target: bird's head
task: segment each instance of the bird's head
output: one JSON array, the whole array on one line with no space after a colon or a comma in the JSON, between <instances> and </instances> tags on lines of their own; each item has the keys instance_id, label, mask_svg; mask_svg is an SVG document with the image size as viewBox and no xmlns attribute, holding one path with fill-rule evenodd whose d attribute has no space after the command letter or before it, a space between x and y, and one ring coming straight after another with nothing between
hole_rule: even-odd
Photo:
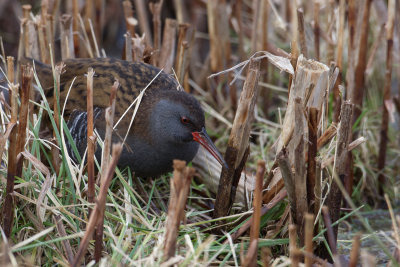
<instances>
[{"instance_id":1,"label":"bird's head","mask_svg":"<svg viewBox=\"0 0 400 267\"><path fill-rule=\"evenodd\" d=\"M187 161L192 159L197 151L199 143L201 145L213 155L220 164L226 166L226 164L222 156L211 140L206 131L204 113L198 101L193 96L181 91L177 91L173 93L169 92L161 95L160 99L155 104L151 116L150 116L153 138L160 142L172 144L170 146L179 149L182 147L193 148L194 152L193 157Z\"/></svg>"}]
</instances>

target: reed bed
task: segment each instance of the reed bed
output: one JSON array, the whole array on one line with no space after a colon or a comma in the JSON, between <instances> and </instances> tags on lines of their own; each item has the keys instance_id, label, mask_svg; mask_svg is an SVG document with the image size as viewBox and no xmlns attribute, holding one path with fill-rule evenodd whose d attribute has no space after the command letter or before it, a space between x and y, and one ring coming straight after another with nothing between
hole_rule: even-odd
<instances>
[{"instance_id":1,"label":"reed bed","mask_svg":"<svg viewBox=\"0 0 400 267\"><path fill-rule=\"evenodd\" d=\"M0 3L0 12L12 10L9 22L1 15L0 36L1 67L0 114L1 266L35 265L48 266L114 265L123 266L314 266L396 266L400 264L399 169L399 97L400 59L396 51L400 48L399 5L395 0L305 1L242 0L230 1L130 1L78 0L70 1L48 0L25 2L6 0ZM67 152L67 146L73 144L64 113L65 104L56 97L54 103L48 102L32 61L23 59L27 57L52 65L55 97L60 95L59 85L65 66L60 61L71 58L108 56L152 64L175 76L182 89L195 95L204 108L210 136L223 153L228 166L221 166L201 148L193 163L174 161L174 173L145 180L116 165L122 146L110 143L114 124L115 95L120 84L116 80L110 91L110 106L106 111L107 134L105 140L98 137L93 125L96 111L92 101L94 72L89 68L87 78L88 152L82 160L74 147L76 163ZM386 210L387 232L381 226L369 224L378 208ZM103 148L101 165L94 157L96 142ZM346 236L346 225L359 230Z\"/></svg>"}]
</instances>

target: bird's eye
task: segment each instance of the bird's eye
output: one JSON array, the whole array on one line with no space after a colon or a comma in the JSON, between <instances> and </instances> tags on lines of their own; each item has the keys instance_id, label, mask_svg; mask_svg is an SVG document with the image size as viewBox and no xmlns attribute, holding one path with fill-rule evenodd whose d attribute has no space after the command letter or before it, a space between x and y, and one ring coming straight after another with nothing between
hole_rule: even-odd
<instances>
[{"instance_id":1,"label":"bird's eye","mask_svg":"<svg viewBox=\"0 0 400 267\"><path fill-rule=\"evenodd\" d=\"M182 118L181 116L181 122L184 124L189 124L190 122L190 121L187 117L183 116Z\"/></svg>"}]
</instances>

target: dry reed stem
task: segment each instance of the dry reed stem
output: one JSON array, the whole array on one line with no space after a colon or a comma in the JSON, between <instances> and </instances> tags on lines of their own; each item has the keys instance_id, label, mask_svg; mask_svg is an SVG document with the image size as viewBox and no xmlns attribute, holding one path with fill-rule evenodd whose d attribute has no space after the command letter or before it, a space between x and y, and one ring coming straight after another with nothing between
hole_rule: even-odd
<instances>
[{"instance_id":1,"label":"dry reed stem","mask_svg":"<svg viewBox=\"0 0 400 267\"><path fill-rule=\"evenodd\" d=\"M55 55L54 46L55 48L54 35L54 20L52 15L47 15L47 22L45 26L46 32L47 43L46 44L46 48L50 55Z\"/></svg>"},{"instance_id":2,"label":"dry reed stem","mask_svg":"<svg viewBox=\"0 0 400 267\"><path fill-rule=\"evenodd\" d=\"M360 252L360 248L361 242L360 243L361 234L359 233L357 233L353 238L352 248L350 253L349 266L350 267L356 267L357 265L358 260Z\"/></svg>"},{"instance_id":3,"label":"dry reed stem","mask_svg":"<svg viewBox=\"0 0 400 267\"><path fill-rule=\"evenodd\" d=\"M170 181L171 186L171 190L170 201L168 207L168 215L166 224L165 229L165 238L163 250L163 261L166 261L175 255L177 237L178 235L179 225L183 216L189 191L191 181L194 175L195 171L193 168L186 167L186 162L179 160L174 160L173 163L174 170L173 177Z\"/></svg>"},{"instance_id":4,"label":"dry reed stem","mask_svg":"<svg viewBox=\"0 0 400 267\"><path fill-rule=\"evenodd\" d=\"M314 7L313 12L314 16L314 26L313 24L314 32L314 44L315 56L316 60L320 61L320 29L319 22L320 8L320 4L319 0L314 0Z\"/></svg>"},{"instance_id":5,"label":"dry reed stem","mask_svg":"<svg viewBox=\"0 0 400 267\"><path fill-rule=\"evenodd\" d=\"M149 3L150 11L152 12L153 18L153 34L154 40L153 44L154 52L152 59L153 60L152 65L158 66L158 61L160 52L161 44L161 13L164 0L159 0L159 2L155 3Z\"/></svg>"},{"instance_id":6,"label":"dry reed stem","mask_svg":"<svg viewBox=\"0 0 400 267\"><path fill-rule=\"evenodd\" d=\"M316 158L318 149L317 146L318 120L318 110L314 107L310 107L308 110L308 132L309 136L308 145L308 153L307 176L307 199L310 213L314 209L312 208L315 202L315 196L314 191L315 193L316 175Z\"/></svg>"},{"instance_id":7,"label":"dry reed stem","mask_svg":"<svg viewBox=\"0 0 400 267\"><path fill-rule=\"evenodd\" d=\"M135 26L137 25L137 21L136 20L133 16L133 11L131 1L127 0L124 0L122 4L123 4L123 8L125 19L125 21L127 32L129 32L131 36L135 36Z\"/></svg>"},{"instance_id":8,"label":"dry reed stem","mask_svg":"<svg viewBox=\"0 0 400 267\"><path fill-rule=\"evenodd\" d=\"M286 7L290 9L291 31L291 62L293 67L297 66L297 62L299 55L299 47L298 43L299 37L298 25L297 10L297 1L293 1ZM290 90L290 85L289 87L289 92Z\"/></svg>"},{"instance_id":9,"label":"dry reed stem","mask_svg":"<svg viewBox=\"0 0 400 267\"><path fill-rule=\"evenodd\" d=\"M354 91L349 91L352 103L355 105L353 115L352 122L352 126L360 115L362 107L365 84L365 75L366 65L368 46L369 23L370 13L370 8L372 0L366 0L365 3L363 16L362 20L362 24L360 30L360 36L358 52L358 61L356 65L354 76ZM358 137L357 136L356 132L353 137L354 138Z\"/></svg>"},{"instance_id":10,"label":"dry reed stem","mask_svg":"<svg viewBox=\"0 0 400 267\"><path fill-rule=\"evenodd\" d=\"M293 133L295 122L294 101L296 97L302 97L302 106L315 107L319 110L321 110L328 89L329 81L329 68L325 65L319 62L305 59L303 56L299 56L297 61L296 72L291 87L287 108L283 122L281 135L280 135L277 147L277 152L278 154L282 147L288 145Z\"/></svg>"},{"instance_id":11,"label":"dry reed stem","mask_svg":"<svg viewBox=\"0 0 400 267\"><path fill-rule=\"evenodd\" d=\"M30 20L31 5L27 4L22 6L23 12L23 21L22 19L23 32L25 55L27 57L32 57L31 53L31 49L29 37L28 23Z\"/></svg>"},{"instance_id":12,"label":"dry reed stem","mask_svg":"<svg viewBox=\"0 0 400 267\"><path fill-rule=\"evenodd\" d=\"M257 266L257 263L258 239L254 240L250 240L250 244L248 250L248 251L241 264L241 266L246 267L252 267Z\"/></svg>"},{"instance_id":13,"label":"dry reed stem","mask_svg":"<svg viewBox=\"0 0 400 267\"><path fill-rule=\"evenodd\" d=\"M79 21L79 17L78 0L72 0L73 14L72 26L73 32L73 33L74 52L75 52L74 58L77 57L79 57L81 53L80 48L80 43L78 29Z\"/></svg>"},{"instance_id":14,"label":"dry reed stem","mask_svg":"<svg viewBox=\"0 0 400 267\"><path fill-rule=\"evenodd\" d=\"M290 209L291 216L294 224L295 223L296 225L296 198L297 200L295 189L295 181L293 177L294 175L292 171L288 156L287 148L283 148L279 154L277 156L277 162L279 166L284 182L288 197Z\"/></svg>"},{"instance_id":15,"label":"dry reed stem","mask_svg":"<svg viewBox=\"0 0 400 267\"><path fill-rule=\"evenodd\" d=\"M308 58L308 49L306 41L305 31L304 24L304 13L302 8L298 8L297 10L298 26L299 37L300 49L300 53L304 55L304 57Z\"/></svg>"},{"instance_id":16,"label":"dry reed stem","mask_svg":"<svg viewBox=\"0 0 400 267\"><path fill-rule=\"evenodd\" d=\"M99 173L101 177L100 182L102 184L106 178L108 168L110 160L110 154L112 138L113 127L113 123L115 111L116 94L119 86L119 82L115 81L111 89L110 98L110 106L105 111L106 129L103 148L102 154L101 169ZM99 219L96 227L95 236L95 248L94 257L96 262L100 261L102 254L103 235L104 227L104 212L99 217Z\"/></svg>"},{"instance_id":17,"label":"dry reed stem","mask_svg":"<svg viewBox=\"0 0 400 267\"><path fill-rule=\"evenodd\" d=\"M125 35L124 33L125 43L125 52L123 56L123 59L127 61L132 62L133 58L132 51L133 53L132 46L132 38L130 32L128 31Z\"/></svg>"},{"instance_id":18,"label":"dry reed stem","mask_svg":"<svg viewBox=\"0 0 400 267\"><path fill-rule=\"evenodd\" d=\"M352 127L351 126L351 121L353 110L353 104L350 103L350 101L346 101L342 104L341 115L341 120L339 126L336 151L335 167L335 171L342 182L347 181L348 175L349 154L348 150ZM340 217L340 211L342 199L342 193L339 187L336 182L332 181L330 191L328 195L326 204L329 208L330 217L332 218L332 221L337 221ZM335 226L333 230L334 230L334 239L336 242L338 226Z\"/></svg>"},{"instance_id":19,"label":"dry reed stem","mask_svg":"<svg viewBox=\"0 0 400 267\"><path fill-rule=\"evenodd\" d=\"M246 80L243 87L234 121L228 143L228 146L225 155L225 159L229 168L223 167L220 178L213 217L216 218L226 216L230 211L236 192L235 188L237 187L242 169L239 169L240 165L244 165L243 158L248 147L251 125L253 119L254 109L258 93L258 83L260 75L259 66L260 68L260 61L251 59L248 70ZM232 177L236 177L235 181Z\"/></svg>"},{"instance_id":20,"label":"dry reed stem","mask_svg":"<svg viewBox=\"0 0 400 267\"><path fill-rule=\"evenodd\" d=\"M261 212L260 211L261 216L265 215L266 213L274 207L287 196L286 190L281 190L269 203L263 206L262 205ZM247 222L240 227L237 231L231 235L232 240L234 241L241 236L251 227L252 223L252 218L250 218ZM224 244L226 244L230 241L226 240L225 239Z\"/></svg>"},{"instance_id":21,"label":"dry reed stem","mask_svg":"<svg viewBox=\"0 0 400 267\"><path fill-rule=\"evenodd\" d=\"M339 26L337 32L337 49L336 60L337 68L338 66L340 72L337 80L334 87L334 104L335 112L334 110L333 121L338 123L340 114L341 102L342 99L340 95L339 85L342 83L343 63L343 47L344 39L345 17L346 8L345 3L346 5L345 0L340 0L339 5Z\"/></svg>"},{"instance_id":22,"label":"dry reed stem","mask_svg":"<svg viewBox=\"0 0 400 267\"><path fill-rule=\"evenodd\" d=\"M12 194L14 190L14 182L16 173L17 163L17 127L13 127L10 134L9 143L8 153L7 178L6 193L2 213L2 226L4 230L5 236L9 238L11 234L12 229L14 206L14 198ZM14 73L14 57L7 57L7 73L9 82L10 96L11 112L10 124L17 124L18 116L18 85L14 85L15 80Z\"/></svg>"},{"instance_id":23,"label":"dry reed stem","mask_svg":"<svg viewBox=\"0 0 400 267\"><path fill-rule=\"evenodd\" d=\"M314 218L313 214L307 213L306 213L304 217L305 217L305 238L304 242L305 246L305 262L304 262L306 267L311 267L313 263L313 259L307 255L313 255L313 243L314 223Z\"/></svg>"},{"instance_id":24,"label":"dry reed stem","mask_svg":"<svg viewBox=\"0 0 400 267\"><path fill-rule=\"evenodd\" d=\"M88 183L88 192L87 194L89 203L94 203L95 196L95 192L94 165L95 139L94 131L93 112L93 82L94 70L91 68L89 68L87 76L87 143L88 151L87 155ZM91 208L88 212L90 213Z\"/></svg>"},{"instance_id":25,"label":"dry reed stem","mask_svg":"<svg viewBox=\"0 0 400 267\"><path fill-rule=\"evenodd\" d=\"M332 122L332 123L326 130L321 137L318 138L317 145L317 150L321 149L323 147L328 143L329 143L332 138L337 134L337 129L338 123L334 122Z\"/></svg>"},{"instance_id":26,"label":"dry reed stem","mask_svg":"<svg viewBox=\"0 0 400 267\"><path fill-rule=\"evenodd\" d=\"M17 125L16 123L11 123L11 122L7 124L7 129L4 133L2 137L0 137L0 166L2 162L2 156L5 148L6 142L8 139L12 131Z\"/></svg>"},{"instance_id":27,"label":"dry reed stem","mask_svg":"<svg viewBox=\"0 0 400 267\"><path fill-rule=\"evenodd\" d=\"M68 240L63 240L62 242L62 246L69 264L72 264L74 257L72 248ZM60 215L54 215L53 219L56 225L60 237L66 237L67 235Z\"/></svg>"},{"instance_id":28,"label":"dry reed stem","mask_svg":"<svg viewBox=\"0 0 400 267\"><path fill-rule=\"evenodd\" d=\"M142 62L144 62L144 52L146 47L145 40L144 36L140 37L136 35L136 37L133 37L132 40L133 57L133 61Z\"/></svg>"},{"instance_id":29,"label":"dry reed stem","mask_svg":"<svg viewBox=\"0 0 400 267\"><path fill-rule=\"evenodd\" d=\"M22 77L21 82L20 99L21 101L18 122L19 120L18 129L18 136L16 149L17 157L20 157L19 153L23 152L25 148L27 128L28 126L29 100L30 92L32 83L33 71L32 67L29 65L22 65L21 68ZM16 175L21 178L22 174L22 160L19 160L20 164L17 165Z\"/></svg>"},{"instance_id":30,"label":"dry reed stem","mask_svg":"<svg viewBox=\"0 0 400 267\"><path fill-rule=\"evenodd\" d=\"M107 193L109 187L112 179L114 175L114 171L118 161L120 155L122 150L122 146L119 142L119 144L113 145L112 151L112 159L110 164L108 168L106 178L104 179L104 183L100 184L100 189L97 201L92 213L91 213L84 236L81 241L80 246L76 254L73 262L71 266L75 267L79 265L82 257L85 253L90 240L94 232L99 219L104 212L105 208Z\"/></svg>"},{"instance_id":31,"label":"dry reed stem","mask_svg":"<svg viewBox=\"0 0 400 267\"><path fill-rule=\"evenodd\" d=\"M292 141L294 148L294 167L295 171L294 173L295 189L295 193L297 197L296 202L296 223L298 227L297 229L299 238L300 246L304 246L304 214L308 211L307 192L307 185L305 163L305 153L304 130L305 132L304 123L304 113L303 106L301 98L296 98L294 107L295 119L296 123L295 123L293 136Z\"/></svg>"},{"instance_id":32,"label":"dry reed stem","mask_svg":"<svg viewBox=\"0 0 400 267\"><path fill-rule=\"evenodd\" d=\"M393 44L394 21L395 17L395 0L388 0L388 18L386 32L387 45L386 54L386 67L384 87L383 98L383 108L380 135L379 153L378 160L378 169L380 173L378 177L379 189L380 196L383 196L384 192L384 188L386 184L386 178L384 174L384 169L386 161L386 151L388 139L388 134L389 112L387 106L387 102L389 102L391 97L391 92L392 74L393 54L392 56Z\"/></svg>"},{"instance_id":33,"label":"dry reed stem","mask_svg":"<svg viewBox=\"0 0 400 267\"><path fill-rule=\"evenodd\" d=\"M167 18L165 22L163 37L162 45L160 53L160 59L158 63L159 64L158 66L163 69L166 73L171 73L173 64L175 57L176 36L177 30L177 20Z\"/></svg>"},{"instance_id":34,"label":"dry reed stem","mask_svg":"<svg viewBox=\"0 0 400 267\"><path fill-rule=\"evenodd\" d=\"M188 66L188 56L187 51L188 53L189 44L187 38L189 28L190 30L190 25L188 24L180 24L179 26L178 35L177 50L177 54L175 60L175 69L179 84L183 85L184 79L185 74Z\"/></svg>"},{"instance_id":35,"label":"dry reed stem","mask_svg":"<svg viewBox=\"0 0 400 267\"><path fill-rule=\"evenodd\" d=\"M149 22L150 21L148 17L147 18L146 2L148 1L140 0L134 0L134 3L136 8L136 12L138 16L139 24L142 34L146 34L144 36L145 41L147 45L151 45L153 43L152 41L152 37Z\"/></svg>"},{"instance_id":36,"label":"dry reed stem","mask_svg":"<svg viewBox=\"0 0 400 267\"><path fill-rule=\"evenodd\" d=\"M265 173L265 161L259 160L257 164L256 179L256 183L253 198L253 208L254 210L252 218L252 222L250 230L250 239L251 245L246 256L245 262L247 260L249 264L246 266L256 266L258 240L260 232L261 206L262 208L262 186L263 180ZM256 248L252 248L253 245Z\"/></svg>"},{"instance_id":37,"label":"dry reed stem","mask_svg":"<svg viewBox=\"0 0 400 267\"><path fill-rule=\"evenodd\" d=\"M268 203L284 188L285 184L282 178L283 177L276 176L279 174L275 174L277 175L274 175L274 179L278 179L278 181L268 189L269 190L264 191L263 198L263 203Z\"/></svg>"},{"instance_id":38,"label":"dry reed stem","mask_svg":"<svg viewBox=\"0 0 400 267\"><path fill-rule=\"evenodd\" d=\"M24 150L26 135L26 129L28 124L29 98L29 94L32 83L32 67L25 65L21 67L22 71L21 85L21 106L19 112L18 125L18 129L13 128L10 138L10 142L8 158L7 182L6 193L3 209L3 224L4 232L8 238L11 234L12 225L14 214L14 196L13 198L15 176L22 177L22 156L19 154ZM11 108L18 109L17 94L16 96L17 89L11 84L12 96L10 97L14 98L11 103ZM13 67L13 59L10 57L6 59L9 60L9 68ZM10 123L16 123L16 113L15 118L11 117ZM13 70L8 69L9 73L13 73Z\"/></svg>"},{"instance_id":39,"label":"dry reed stem","mask_svg":"<svg viewBox=\"0 0 400 267\"><path fill-rule=\"evenodd\" d=\"M61 16L60 21L60 34L61 52L61 56L62 60L75 57L74 56L73 35L71 26L72 20L72 16L68 14L65 14Z\"/></svg>"},{"instance_id":40,"label":"dry reed stem","mask_svg":"<svg viewBox=\"0 0 400 267\"><path fill-rule=\"evenodd\" d=\"M334 257L333 256L334 260L337 253L337 237L336 239L337 233L335 235L332 225L332 221L330 215L329 216L330 211L327 206L323 206L322 209L323 219L327 230L326 234L328 238L328 241L330 249Z\"/></svg>"},{"instance_id":41,"label":"dry reed stem","mask_svg":"<svg viewBox=\"0 0 400 267\"><path fill-rule=\"evenodd\" d=\"M101 177L105 177L107 169L108 164L109 166L111 148L113 127L114 123L115 105L117 91L120 85L118 80L116 80L113 85L111 89L110 96L110 107L106 109L105 113L106 129L104 140L104 143L102 151L102 155L101 168L100 173Z\"/></svg>"},{"instance_id":42,"label":"dry reed stem","mask_svg":"<svg viewBox=\"0 0 400 267\"><path fill-rule=\"evenodd\" d=\"M57 136L55 131L60 132L60 121L61 123L60 114L61 114L60 109L60 105L59 101L60 97L61 75L65 66L63 63L61 63L56 66L55 65L53 76L54 74L55 80L54 91L53 95L55 96L53 100L53 112L54 120L56 125L56 129L53 129L53 142L55 142L60 148L60 144L58 144L58 140L56 136ZM52 145L51 150L52 160L52 164L58 176L60 169L60 152L58 148Z\"/></svg>"},{"instance_id":43,"label":"dry reed stem","mask_svg":"<svg viewBox=\"0 0 400 267\"><path fill-rule=\"evenodd\" d=\"M289 254L291 262L291 266L296 267L300 266L299 265L300 257L300 251L297 246L297 229L296 225L290 224L289 227Z\"/></svg>"}]
</instances>

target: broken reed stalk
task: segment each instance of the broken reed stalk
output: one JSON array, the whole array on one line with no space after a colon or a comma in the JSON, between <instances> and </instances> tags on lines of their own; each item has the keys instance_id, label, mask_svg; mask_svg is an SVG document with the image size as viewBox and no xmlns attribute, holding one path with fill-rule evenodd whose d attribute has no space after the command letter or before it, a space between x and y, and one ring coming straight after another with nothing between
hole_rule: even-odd
<instances>
[{"instance_id":1,"label":"broken reed stalk","mask_svg":"<svg viewBox=\"0 0 400 267\"><path fill-rule=\"evenodd\" d=\"M131 36L135 36L135 26L137 23L136 19L133 16L133 11L131 1L127 0L124 0L122 4L123 4L123 8L125 19L125 21L127 32L129 32Z\"/></svg>"},{"instance_id":2,"label":"broken reed stalk","mask_svg":"<svg viewBox=\"0 0 400 267\"><path fill-rule=\"evenodd\" d=\"M325 226L327 230L328 243L331 251L334 257L334 259L337 254L337 239L335 236L335 234L332 226L332 222L331 218L329 214L329 210L327 206L323 206L322 209L323 218Z\"/></svg>"},{"instance_id":3,"label":"broken reed stalk","mask_svg":"<svg viewBox=\"0 0 400 267\"><path fill-rule=\"evenodd\" d=\"M310 107L308 110L308 134L309 138L308 143L308 153L307 176L307 197L309 212L313 212L313 207L315 204L315 195L316 173L316 160L318 148L317 150L317 146L318 122L318 110L314 107Z\"/></svg>"},{"instance_id":4,"label":"broken reed stalk","mask_svg":"<svg viewBox=\"0 0 400 267\"><path fill-rule=\"evenodd\" d=\"M72 16L68 14L65 14L61 16L60 21L60 34L61 52L61 56L62 60L68 59L69 58L73 58L74 56L73 36L71 25L72 21Z\"/></svg>"},{"instance_id":5,"label":"broken reed stalk","mask_svg":"<svg viewBox=\"0 0 400 267\"><path fill-rule=\"evenodd\" d=\"M175 69L179 84L183 85L184 83L184 77L187 70L188 64L188 56L189 42L187 37L190 26L189 24L180 24L178 28L179 28L178 33L177 52L175 60Z\"/></svg>"},{"instance_id":6,"label":"broken reed stalk","mask_svg":"<svg viewBox=\"0 0 400 267\"><path fill-rule=\"evenodd\" d=\"M85 253L90 240L91 239L99 220L104 214L106 202L107 192L114 174L115 169L122 150L122 144L118 143L113 145L112 152L112 159L107 169L107 174L101 184L99 192L97 201L92 213L90 215L89 221L87 224L86 230L84 236L81 241L79 248L71 265L74 267L79 266L81 259Z\"/></svg>"},{"instance_id":7,"label":"broken reed stalk","mask_svg":"<svg viewBox=\"0 0 400 267\"><path fill-rule=\"evenodd\" d=\"M378 163L379 177L378 175L379 192L380 196L384 196L384 190L386 182L386 178L384 174L384 170L386 159L386 151L388 139L388 130L389 114L388 109L386 104L390 101L391 96L391 92L392 68L393 54L392 56L393 44L394 21L395 17L395 0L388 0L388 18L386 32L387 43L386 56L386 67L384 88L383 97L383 108L381 125L379 150Z\"/></svg>"},{"instance_id":8,"label":"broken reed stalk","mask_svg":"<svg viewBox=\"0 0 400 267\"><path fill-rule=\"evenodd\" d=\"M304 55L304 57L308 58L308 51L305 34L304 21L304 13L302 8L298 8L297 10L298 26L299 37L300 45L300 53Z\"/></svg>"},{"instance_id":9,"label":"broken reed stalk","mask_svg":"<svg viewBox=\"0 0 400 267\"><path fill-rule=\"evenodd\" d=\"M320 9L320 5L319 0L314 0L314 11L313 9L314 15L314 41L315 59L318 61L320 61L320 30L319 21Z\"/></svg>"},{"instance_id":10,"label":"broken reed stalk","mask_svg":"<svg viewBox=\"0 0 400 267\"><path fill-rule=\"evenodd\" d=\"M154 54L152 57L153 62L152 63L153 65L158 66L158 61L160 52L161 44L161 13L164 0L160 0L159 2L155 3L149 3L150 10L153 16L153 31L154 43L153 41Z\"/></svg>"},{"instance_id":11,"label":"broken reed stalk","mask_svg":"<svg viewBox=\"0 0 400 267\"><path fill-rule=\"evenodd\" d=\"M46 28L46 35L48 43L46 43L46 47L48 52L52 55L55 55L54 46L55 48L54 37L54 31L53 33L54 27L54 23L53 16L51 15L47 15L47 22L45 26Z\"/></svg>"},{"instance_id":12,"label":"broken reed stalk","mask_svg":"<svg viewBox=\"0 0 400 267\"><path fill-rule=\"evenodd\" d=\"M22 76L21 81L20 99L21 101L18 122L19 120L18 129L18 135L16 155L17 155L17 162L16 177L22 177L22 165L23 161L20 153L24 151L26 140L26 136L28 124L29 104L30 92L32 83L33 71L32 67L29 65L21 65L21 72Z\"/></svg>"},{"instance_id":13,"label":"broken reed stalk","mask_svg":"<svg viewBox=\"0 0 400 267\"><path fill-rule=\"evenodd\" d=\"M352 248L350 254L349 265L347 266L352 267L356 267L357 265L358 260L359 256L361 242L360 241L361 234L359 233L357 233L353 238Z\"/></svg>"},{"instance_id":14,"label":"broken reed stalk","mask_svg":"<svg viewBox=\"0 0 400 267\"><path fill-rule=\"evenodd\" d=\"M238 106L228 143L228 146L225 155L225 160L229 166L223 166L220 178L213 216L217 218L225 216L230 212L236 192L236 188L238 184L241 172L244 164L243 159L246 151L248 147L251 125L253 119L254 109L258 93L258 83L260 75L260 64L259 60L250 59L249 67L246 78L240 98Z\"/></svg>"},{"instance_id":15,"label":"broken reed stalk","mask_svg":"<svg viewBox=\"0 0 400 267\"><path fill-rule=\"evenodd\" d=\"M304 229L305 234L305 238L304 242L305 246L305 262L304 262L306 267L311 267L313 263L313 259L308 255L313 255L313 243L314 223L314 218L313 214L307 213L306 213L304 217L305 219L305 231Z\"/></svg>"},{"instance_id":16,"label":"broken reed stalk","mask_svg":"<svg viewBox=\"0 0 400 267\"><path fill-rule=\"evenodd\" d=\"M28 22L30 19L31 5L27 4L22 6L23 12L23 18L22 22L23 28L23 36L24 42L25 56L28 57L32 57L31 53L31 49L29 37Z\"/></svg>"},{"instance_id":17,"label":"broken reed stalk","mask_svg":"<svg viewBox=\"0 0 400 267\"><path fill-rule=\"evenodd\" d=\"M298 247L297 246L297 229L296 225L290 224L289 227L289 254L291 262L291 266L296 267L300 266L299 265L300 257L300 251Z\"/></svg>"},{"instance_id":18,"label":"broken reed stalk","mask_svg":"<svg viewBox=\"0 0 400 267\"><path fill-rule=\"evenodd\" d=\"M256 266L257 261L258 241L260 230L261 209L262 205L262 191L263 179L266 171L265 166L265 161L259 160L257 164L256 179L256 183L254 191L253 204L253 209L254 209L250 231L250 246L246 255L243 266Z\"/></svg>"},{"instance_id":19,"label":"broken reed stalk","mask_svg":"<svg viewBox=\"0 0 400 267\"><path fill-rule=\"evenodd\" d=\"M170 181L171 186L171 190L170 201L168 207L168 215L166 224L165 229L165 238L163 252L163 260L164 262L175 255L176 248L176 244L178 233L180 223L184 215L184 211L190 187L190 184L195 172L193 168L186 167L186 162L179 160L174 160L173 163L174 170L173 177Z\"/></svg>"},{"instance_id":20,"label":"broken reed stalk","mask_svg":"<svg viewBox=\"0 0 400 267\"><path fill-rule=\"evenodd\" d=\"M87 76L87 146L88 150L87 157L88 181L88 192L87 194L89 203L94 203L95 195L95 190L94 167L94 160L95 144L96 144L94 132L93 111L93 82L94 70L91 68L89 68ZM89 213L90 215L91 208L89 208Z\"/></svg>"},{"instance_id":21,"label":"broken reed stalk","mask_svg":"<svg viewBox=\"0 0 400 267\"><path fill-rule=\"evenodd\" d=\"M171 73L173 64L175 57L176 36L177 30L177 21L173 19L168 18L165 20L165 24L164 28L162 45L160 53L160 58L158 62L158 66L163 69L166 73Z\"/></svg>"},{"instance_id":22,"label":"broken reed stalk","mask_svg":"<svg viewBox=\"0 0 400 267\"><path fill-rule=\"evenodd\" d=\"M110 159L110 152L111 148L113 123L115 111L115 106L116 96L117 90L119 86L119 82L115 81L111 89L110 98L110 106L105 111L106 130L103 147L102 154L101 169L99 174L101 183L105 183L103 181L106 177ZM102 254L103 235L104 227L104 212L99 217L99 219L96 227L95 236L95 248L94 257L96 262L100 261Z\"/></svg>"},{"instance_id":23,"label":"broken reed stalk","mask_svg":"<svg viewBox=\"0 0 400 267\"><path fill-rule=\"evenodd\" d=\"M318 151L328 143L330 142L332 138L336 135L337 131L337 123L333 122L326 130L323 134L323 135L318 138L317 145L317 151ZM266 181L263 186L263 189L266 189L269 185L274 176L274 171L278 166L278 160L277 162L278 154L277 157L274 162L271 168L269 173L268 173ZM306 154L306 159L308 160L307 156Z\"/></svg>"},{"instance_id":24,"label":"broken reed stalk","mask_svg":"<svg viewBox=\"0 0 400 267\"><path fill-rule=\"evenodd\" d=\"M10 133L9 142L8 155L7 178L6 193L2 213L2 226L4 230L5 236L9 238L11 234L14 214L13 215L14 207L14 199L12 194L14 190L14 184L16 172L17 164L17 128L18 127L14 126ZM14 73L14 58L9 56L7 59L7 71L8 79L10 83L10 93L11 115L10 124L16 125L18 120L18 85L14 85L15 80Z\"/></svg>"},{"instance_id":25,"label":"broken reed stalk","mask_svg":"<svg viewBox=\"0 0 400 267\"><path fill-rule=\"evenodd\" d=\"M339 126L336 148L335 161L335 171L334 175L337 175L339 180L343 183L348 179L349 149L349 142L351 134L352 127L351 126L351 121L353 110L353 104L351 104L349 100L342 103L341 114L341 118ZM335 179L332 179L329 193L326 200L326 204L329 209L329 214L332 221L335 222L340 218L340 212L342 200L342 193L339 186L335 181ZM331 258L325 246L320 246L319 255L322 258ZM332 238L336 244L338 228L338 225L333 227L333 236ZM325 235L327 240L330 236Z\"/></svg>"},{"instance_id":26,"label":"broken reed stalk","mask_svg":"<svg viewBox=\"0 0 400 267\"><path fill-rule=\"evenodd\" d=\"M69 264L72 264L74 259L73 254L72 248L68 240L63 240L62 243L61 243L67 259ZM60 215L54 215L53 219L55 223L59 234L61 238L67 237L67 233L66 232Z\"/></svg>"},{"instance_id":27,"label":"broken reed stalk","mask_svg":"<svg viewBox=\"0 0 400 267\"><path fill-rule=\"evenodd\" d=\"M308 211L307 192L307 185L305 163L304 165L305 159L304 124L304 113L303 106L301 98L296 98L294 107L295 117L296 122L294 127L294 131L293 135L292 140L294 147L294 170L295 168L294 177L295 182L296 180L295 189L295 193L297 197L296 202L296 221L300 246L302 247L304 244L304 214Z\"/></svg>"}]
</instances>

